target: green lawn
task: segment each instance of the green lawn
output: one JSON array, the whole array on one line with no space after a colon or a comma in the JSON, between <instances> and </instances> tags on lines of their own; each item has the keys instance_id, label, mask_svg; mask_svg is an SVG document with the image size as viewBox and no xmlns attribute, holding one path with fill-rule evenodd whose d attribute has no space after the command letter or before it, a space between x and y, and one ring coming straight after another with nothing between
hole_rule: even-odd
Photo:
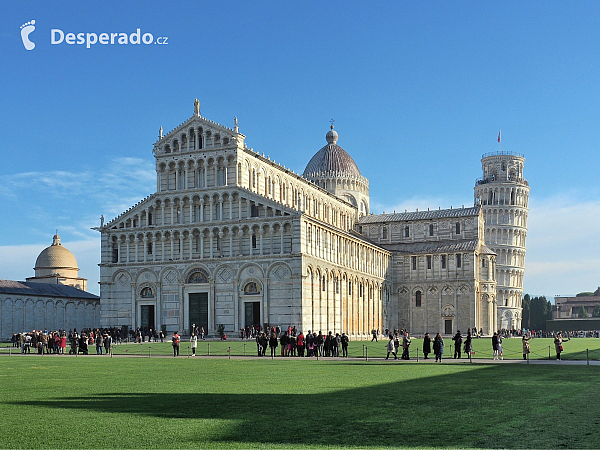
<instances>
[{"instance_id":1,"label":"green lawn","mask_svg":"<svg viewBox=\"0 0 600 450\"><path fill-rule=\"evenodd\" d=\"M256 345L254 341L237 341L202 341L198 343L197 353L201 355L213 355L226 356L230 347L232 356L256 355ZM594 360L600 360L600 339L588 338L578 338L564 343L563 360L573 359L586 360L586 349L589 349L589 359ZM172 354L172 347L169 342L159 343L153 343L118 345L113 347L114 354L141 355L167 355ZM386 357L386 340L379 340L379 342L361 341L350 341L349 355L363 358L366 352L369 357L377 358ZM548 351L550 347L550 358L555 358L553 339L532 339L530 359L548 359ZM517 338L503 339L504 359L522 359L522 340ZM475 352L473 359L485 358L491 359L493 355L490 338L473 339L473 345ZM415 359L419 348L419 358L423 358L422 349L422 341L418 339L412 339L411 356ZM445 339L445 358L451 358L453 354L452 339ZM182 340L180 348L180 356L187 356L191 343ZM95 347L90 346L90 352L95 353Z\"/></svg>"},{"instance_id":2,"label":"green lawn","mask_svg":"<svg viewBox=\"0 0 600 450\"><path fill-rule=\"evenodd\" d=\"M383 361L275 359L133 358L37 356L0 357L0 416L3 420L0 447L7 448L333 448L375 447L600 448L598 404L600 400L599 366L438 364L392 363Z\"/></svg>"}]
</instances>

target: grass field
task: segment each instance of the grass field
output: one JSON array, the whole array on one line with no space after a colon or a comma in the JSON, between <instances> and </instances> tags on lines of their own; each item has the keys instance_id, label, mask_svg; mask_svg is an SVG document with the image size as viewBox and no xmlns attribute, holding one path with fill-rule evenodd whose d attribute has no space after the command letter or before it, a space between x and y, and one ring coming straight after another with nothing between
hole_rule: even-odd
<instances>
[{"instance_id":1,"label":"grass field","mask_svg":"<svg viewBox=\"0 0 600 450\"><path fill-rule=\"evenodd\" d=\"M0 414L2 425L0 448L324 448L386 447L535 448L600 448L598 405L600 401L599 366L486 364L423 364L414 362L392 363L383 361L280 359L133 358L33 356L0 357Z\"/></svg>"},{"instance_id":2,"label":"grass field","mask_svg":"<svg viewBox=\"0 0 600 450\"><path fill-rule=\"evenodd\" d=\"M256 355L256 345L254 341L237 341L202 341L198 343L197 354L202 355L226 356L230 347L232 356ZM589 349L589 360L600 360L600 339L588 338L578 338L564 343L563 359L567 360L572 359L585 360ZM138 355L151 356L172 354L172 347L170 342L158 343L154 342L150 343L117 345L112 348L115 355ZM388 340L379 340L379 342L361 341L351 341L349 347L349 356L363 358L366 354L371 358L380 358L386 356L385 346ZM553 339L532 339L530 359L548 359L549 349L551 358L555 357ZM493 355L490 338L473 339L474 359L491 359ZM522 359L522 344L520 338L505 339L503 343L505 359ZM419 348L419 358L422 358L422 341L418 339L412 339L411 356L415 359ZM453 354L452 340L446 338L444 358L451 358ZM180 356L187 356L189 351L190 343L182 340L180 348ZM95 353L95 347L90 346L90 353Z\"/></svg>"}]
</instances>

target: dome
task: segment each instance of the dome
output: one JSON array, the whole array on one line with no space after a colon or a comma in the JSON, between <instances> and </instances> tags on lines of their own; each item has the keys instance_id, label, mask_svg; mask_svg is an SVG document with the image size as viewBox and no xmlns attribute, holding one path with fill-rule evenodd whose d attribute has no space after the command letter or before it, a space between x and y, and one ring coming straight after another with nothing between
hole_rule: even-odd
<instances>
[{"instance_id":1,"label":"dome","mask_svg":"<svg viewBox=\"0 0 600 450\"><path fill-rule=\"evenodd\" d=\"M344 149L337 145L338 133L334 131L332 125L331 130L327 133L326 138L328 144L319 150L312 158L307 165L303 174L306 177L311 177L315 175L346 175L361 176L359 169L355 162L352 158Z\"/></svg>"},{"instance_id":2,"label":"dome","mask_svg":"<svg viewBox=\"0 0 600 450\"><path fill-rule=\"evenodd\" d=\"M78 269L78 265L75 257L70 251L61 245L60 241L60 237L57 233L53 238L53 242L52 245L43 250L39 255L36 261L35 268L33 269L46 269L61 268Z\"/></svg>"}]
</instances>

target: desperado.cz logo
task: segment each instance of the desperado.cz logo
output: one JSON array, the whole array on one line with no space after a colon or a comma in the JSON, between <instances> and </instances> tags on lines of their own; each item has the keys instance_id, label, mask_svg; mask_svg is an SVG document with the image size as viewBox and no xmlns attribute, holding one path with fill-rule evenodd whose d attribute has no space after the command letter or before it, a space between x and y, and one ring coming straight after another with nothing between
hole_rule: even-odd
<instances>
[{"instance_id":1,"label":"desperado.cz logo","mask_svg":"<svg viewBox=\"0 0 600 450\"><path fill-rule=\"evenodd\" d=\"M122 32L100 33L99 35L95 33L74 33L70 32L65 34L61 29L51 29L51 44L56 45L63 43L70 44L85 44L88 49L93 45L98 43L102 45L112 45L117 44L121 45L130 44L153 44L167 45L168 37L159 37L155 39L152 33L147 33L141 34L140 27L134 32L130 34Z\"/></svg>"},{"instance_id":2,"label":"desperado.cz logo","mask_svg":"<svg viewBox=\"0 0 600 450\"><path fill-rule=\"evenodd\" d=\"M51 29L51 44L54 45L65 43L69 45L85 45L89 49L93 45L97 44L104 45L135 45L143 44L147 45L151 44L168 45L168 37L161 36L154 39L154 34L147 32L142 34L140 28L137 28L135 32L131 33L119 32L105 32L97 34L96 33L80 32L76 33L70 32L65 33L62 29ZM30 35L35 29L36 20L32 20L21 25L21 36L25 50L33 50L36 44L29 39Z\"/></svg>"}]
</instances>

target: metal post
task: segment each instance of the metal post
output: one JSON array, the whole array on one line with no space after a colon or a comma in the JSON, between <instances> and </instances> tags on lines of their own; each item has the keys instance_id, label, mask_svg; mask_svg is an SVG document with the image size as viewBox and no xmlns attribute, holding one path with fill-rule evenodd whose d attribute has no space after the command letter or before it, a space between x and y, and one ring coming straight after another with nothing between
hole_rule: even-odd
<instances>
[{"instance_id":1,"label":"metal post","mask_svg":"<svg viewBox=\"0 0 600 450\"><path fill-rule=\"evenodd\" d=\"M548 346L548 360L552 359L551 358L550 353L550 346Z\"/></svg>"},{"instance_id":2,"label":"metal post","mask_svg":"<svg viewBox=\"0 0 600 450\"><path fill-rule=\"evenodd\" d=\"M363 359L365 356L365 346L363 343Z\"/></svg>"},{"instance_id":3,"label":"metal post","mask_svg":"<svg viewBox=\"0 0 600 450\"><path fill-rule=\"evenodd\" d=\"M365 360L368 361L368 347L365 347Z\"/></svg>"},{"instance_id":4,"label":"metal post","mask_svg":"<svg viewBox=\"0 0 600 450\"><path fill-rule=\"evenodd\" d=\"M148 356L150 359L151 355L151 346L149 346L149 354Z\"/></svg>"},{"instance_id":5,"label":"metal post","mask_svg":"<svg viewBox=\"0 0 600 450\"><path fill-rule=\"evenodd\" d=\"M527 364L529 364L529 353L526 354Z\"/></svg>"},{"instance_id":6,"label":"metal post","mask_svg":"<svg viewBox=\"0 0 600 450\"><path fill-rule=\"evenodd\" d=\"M417 362L419 362L419 350L418 346L416 351L417 355Z\"/></svg>"},{"instance_id":7,"label":"metal post","mask_svg":"<svg viewBox=\"0 0 600 450\"><path fill-rule=\"evenodd\" d=\"M187 356L189 359L190 355L190 348L188 344L187 349Z\"/></svg>"},{"instance_id":8,"label":"metal post","mask_svg":"<svg viewBox=\"0 0 600 450\"><path fill-rule=\"evenodd\" d=\"M244 342L244 356L246 356L246 345Z\"/></svg>"},{"instance_id":9,"label":"metal post","mask_svg":"<svg viewBox=\"0 0 600 450\"><path fill-rule=\"evenodd\" d=\"M589 349L586 349L586 362L588 366L589 364Z\"/></svg>"},{"instance_id":10,"label":"metal post","mask_svg":"<svg viewBox=\"0 0 600 450\"><path fill-rule=\"evenodd\" d=\"M207 353L209 357L210 355L210 343L207 343L207 349L208 347Z\"/></svg>"},{"instance_id":11,"label":"metal post","mask_svg":"<svg viewBox=\"0 0 600 450\"><path fill-rule=\"evenodd\" d=\"M231 359L231 347L228 347L228 359Z\"/></svg>"}]
</instances>

